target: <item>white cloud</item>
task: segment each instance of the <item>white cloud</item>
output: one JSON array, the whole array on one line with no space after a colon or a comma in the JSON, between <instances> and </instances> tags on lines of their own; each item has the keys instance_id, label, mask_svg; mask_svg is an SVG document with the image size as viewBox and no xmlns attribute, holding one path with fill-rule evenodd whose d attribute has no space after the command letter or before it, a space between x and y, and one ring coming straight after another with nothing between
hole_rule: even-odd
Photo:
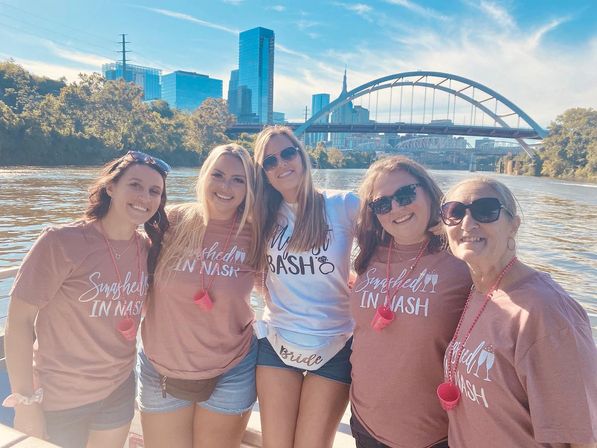
<instances>
[{"instance_id":1,"label":"white cloud","mask_svg":"<svg viewBox=\"0 0 597 448\"><path fill-rule=\"evenodd\" d=\"M91 73L98 70L81 70L68 66L48 63L43 61L27 59L18 57L11 56L6 54L0 53L0 58L7 59L11 58L18 64L22 66L27 70L37 75L54 79L65 78L70 82L77 81L80 73Z\"/></svg>"},{"instance_id":2,"label":"white cloud","mask_svg":"<svg viewBox=\"0 0 597 448\"><path fill-rule=\"evenodd\" d=\"M558 27L561 24L569 20L568 18L561 18L555 19L544 25L537 30L527 39L526 44L528 49L533 49L537 47L540 43L544 35Z\"/></svg>"},{"instance_id":3,"label":"white cloud","mask_svg":"<svg viewBox=\"0 0 597 448\"><path fill-rule=\"evenodd\" d=\"M508 29L512 29L516 28L516 24L514 19L505 8L495 3L485 0L483 0L479 5L480 10L497 23L503 27Z\"/></svg>"},{"instance_id":4,"label":"white cloud","mask_svg":"<svg viewBox=\"0 0 597 448\"><path fill-rule=\"evenodd\" d=\"M282 12L286 10L286 7L282 5L274 5L270 7L267 8L278 12Z\"/></svg>"},{"instance_id":5,"label":"white cloud","mask_svg":"<svg viewBox=\"0 0 597 448\"><path fill-rule=\"evenodd\" d=\"M224 4L225 3L230 4L236 6L237 6L243 3L245 1L243 0L222 0Z\"/></svg>"},{"instance_id":6,"label":"white cloud","mask_svg":"<svg viewBox=\"0 0 597 448\"><path fill-rule=\"evenodd\" d=\"M61 58L75 62L87 66L98 68L104 63L113 62L110 59L90 53L85 53L62 47L49 40L43 39L42 42L52 53Z\"/></svg>"},{"instance_id":7,"label":"white cloud","mask_svg":"<svg viewBox=\"0 0 597 448\"><path fill-rule=\"evenodd\" d=\"M424 17L436 19L441 20L448 20L448 17L430 8L426 8L419 5L409 0L384 0L388 3L396 5L401 6L415 13Z\"/></svg>"},{"instance_id":8,"label":"white cloud","mask_svg":"<svg viewBox=\"0 0 597 448\"><path fill-rule=\"evenodd\" d=\"M215 29L226 32L231 34L238 35L240 30L235 29L222 25L202 20L188 14L178 12L159 8L154 8L144 7L142 8L162 15L186 21L210 28Z\"/></svg>"},{"instance_id":9,"label":"white cloud","mask_svg":"<svg viewBox=\"0 0 597 448\"><path fill-rule=\"evenodd\" d=\"M368 14L373 11L372 7L366 4L362 3L353 3L335 2L334 5L342 7L346 9L364 17L368 17Z\"/></svg>"}]
</instances>

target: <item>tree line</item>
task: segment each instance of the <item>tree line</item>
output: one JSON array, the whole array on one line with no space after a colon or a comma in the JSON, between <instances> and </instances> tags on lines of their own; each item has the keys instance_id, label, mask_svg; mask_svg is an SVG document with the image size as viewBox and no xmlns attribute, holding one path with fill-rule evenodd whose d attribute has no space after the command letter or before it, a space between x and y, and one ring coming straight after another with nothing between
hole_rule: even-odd
<instances>
[{"instance_id":1,"label":"tree line","mask_svg":"<svg viewBox=\"0 0 597 448\"><path fill-rule=\"evenodd\" d=\"M88 165L99 164L131 150L143 151L165 159L174 166L199 166L214 146L233 141L252 151L255 136L242 134L232 139L225 134L226 129L235 122L235 117L228 112L225 100L209 98L191 113L173 109L163 100L144 102L142 91L137 85L120 81L107 81L99 74L81 74L78 81L71 83L33 75L11 60L0 62L0 165ZM533 174L553 177L584 178L597 181L597 111L590 108L574 108L566 111L552 122L537 158L531 164L525 154L514 158L520 174ZM320 144L307 148L315 166L321 168L366 168L376 159L373 152L343 151Z\"/></svg>"},{"instance_id":2,"label":"tree line","mask_svg":"<svg viewBox=\"0 0 597 448\"><path fill-rule=\"evenodd\" d=\"M143 151L164 159L174 166L199 166L214 146L233 141L252 151L254 136L242 134L232 141L224 131L235 122L235 117L229 113L224 99L208 98L193 113L171 109L166 101L143 102L143 90L131 83L105 80L100 74L81 74L78 81L68 84L64 79L54 80L33 75L12 61L0 62L0 165L88 165L99 164L132 150ZM322 168L339 167L366 167L371 163L370 156L356 152L343 156L337 152L327 156L328 148L307 148L313 156L316 165Z\"/></svg>"}]
</instances>

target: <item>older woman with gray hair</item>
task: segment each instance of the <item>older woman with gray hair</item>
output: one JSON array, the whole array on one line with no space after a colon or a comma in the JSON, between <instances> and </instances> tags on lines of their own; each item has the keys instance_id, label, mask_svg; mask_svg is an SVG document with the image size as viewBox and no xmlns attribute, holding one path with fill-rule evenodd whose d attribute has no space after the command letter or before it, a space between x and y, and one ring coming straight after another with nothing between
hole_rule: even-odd
<instances>
[{"instance_id":1,"label":"older woman with gray hair","mask_svg":"<svg viewBox=\"0 0 597 448\"><path fill-rule=\"evenodd\" d=\"M438 398L449 416L449 443L451 447L505 446L544 447L597 447L597 353L587 314L549 275L527 266L517 258L515 238L521 222L513 194L503 183L490 178L474 178L458 183L447 193L440 210L452 253L468 265L473 281L473 285L463 313L445 357L445 380L438 388Z\"/></svg>"}]
</instances>

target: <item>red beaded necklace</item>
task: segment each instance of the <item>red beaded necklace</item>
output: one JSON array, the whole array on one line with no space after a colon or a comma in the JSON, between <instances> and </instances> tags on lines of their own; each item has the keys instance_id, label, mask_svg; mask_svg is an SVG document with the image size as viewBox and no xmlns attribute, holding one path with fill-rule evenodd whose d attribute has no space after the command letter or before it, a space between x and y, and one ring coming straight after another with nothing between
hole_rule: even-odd
<instances>
[{"instance_id":1,"label":"red beaded necklace","mask_svg":"<svg viewBox=\"0 0 597 448\"><path fill-rule=\"evenodd\" d=\"M453 369L451 361L454 350L454 346L458 338L463 321L471 302L474 289L474 284L470 291L453 337L451 341L449 350L446 354L446 362L447 378L445 378L444 383L440 384L437 389L437 394L441 404L445 410L450 410L457 406L460 399L460 391L454 381L459 362L463 352L464 347L481 315L506 274L510 270L517 260L515 255L507 264L499 274L494 284L489 290L486 295L483 303L467 332L462 342L457 349L455 357L454 367Z\"/></svg>"},{"instance_id":2,"label":"red beaded necklace","mask_svg":"<svg viewBox=\"0 0 597 448\"><path fill-rule=\"evenodd\" d=\"M117 329L119 332L126 340L131 341L136 339L136 334L137 330L135 322L127 311L124 316L117 325ZM120 287L122 286L122 277L117 264L117 259L121 258L115 256L115 252L107 239L101 220L98 221L100 232L103 238L109 253ZM138 286L140 299L141 297L142 284L140 258L141 260L140 251L140 246L138 238L138 234L135 229L134 237L136 245L137 251Z\"/></svg>"},{"instance_id":3,"label":"red beaded necklace","mask_svg":"<svg viewBox=\"0 0 597 448\"><path fill-rule=\"evenodd\" d=\"M194 295L193 300L196 305L203 311L210 311L213 307L213 301L210 296L209 291L212 287L215 280L215 276L212 276L209 281L206 289L204 262L204 249L202 246L201 251L201 289ZM237 213L235 213L233 222L230 228L224 244L223 253L227 251L231 236L237 220Z\"/></svg>"},{"instance_id":4,"label":"red beaded necklace","mask_svg":"<svg viewBox=\"0 0 597 448\"><path fill-rule=\"evenodd\" d=\"M396 286L393 291L390 287L390 275L391 273L390 264L392 249L396 241L392 238L392 242L388 248L388 252L386 270L386 297L385 304L378 307L372 320L371 325L374 330L380 331L391 323L395 317L395 313L391 308L390 303L392 298L401 286L401 285ZM410 267L404 278L408 278L412 273L419 262L428 246L430 241L428 239L421 247L413 263Z\"/></svg>"}]
</instances>

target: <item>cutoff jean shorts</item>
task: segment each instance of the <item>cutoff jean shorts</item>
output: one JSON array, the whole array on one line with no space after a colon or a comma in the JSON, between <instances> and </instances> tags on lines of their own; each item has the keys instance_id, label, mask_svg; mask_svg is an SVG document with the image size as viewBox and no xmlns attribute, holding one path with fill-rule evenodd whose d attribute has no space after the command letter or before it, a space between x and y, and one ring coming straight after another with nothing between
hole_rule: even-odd
<instances>
[{"instance_id":1,"label":"cutoff jean shorts","mask_svg":"<svg viewBox=\"0 0 597 448\"><path fill-rule=\"evenodd\" d=\"M256 401L256 391L255 374L257 354L257 339L253 337L249 351L240 363L224 373L219 379L216 387L207 401L196 403L198 406L217 413L229 415L240 415L251 409ZM137 390L137 403L140 411L148 413L166 413L193 406L195 402L179 399L169 394L163 399L160 381L160 375L141 349L140 349L137 367L139 375Z\"/></svg>"},{"instance_id":2,"label":"cutoff jean shorts","mask_svg":"<svg viewBox=\"0 0 597 448\"><path fill-rule=\"evenodd\" d=\"M101 431L119 428L131 422L134 415L135 389L135 373L131 371L131 375L106 398L95 402L78 407L64 410L52 411L44 411L49 441L63 448L85 448L88 440L90 431Z\"/></svg>"},{"instance_id":3,"label":"cutoff jean shorts","mask_svg":"<svg viewBox=\"0 0 597 448\"><path fill-rule=\"evenodd\" d=\"M343 348L331 359L318 369L309 371L286 365L280 358L267 338L259 339L259 353L257 361L257 365L291 370L304 374L311 374L319 376L346 384L351 384L351 365L350 361L352 342L352 337L350 337Z\"/></svg>"}]
</instances>

